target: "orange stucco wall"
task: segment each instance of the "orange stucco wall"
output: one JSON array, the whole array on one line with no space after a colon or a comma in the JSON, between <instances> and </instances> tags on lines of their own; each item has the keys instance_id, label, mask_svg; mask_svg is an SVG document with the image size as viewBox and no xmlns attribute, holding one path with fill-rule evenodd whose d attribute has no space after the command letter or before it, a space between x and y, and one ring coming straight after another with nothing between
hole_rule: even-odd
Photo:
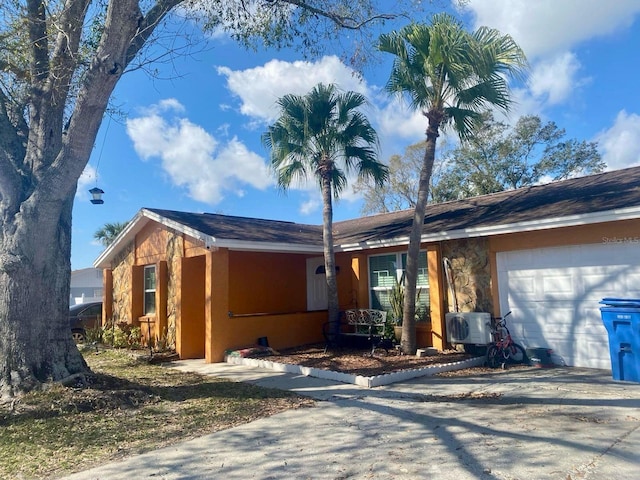
<instances>
[{"instance_id":1,"label":"orange stucco wall","mask_svg":"<svg viewBox=\"0 0 640 480\"><path fill-rule=\"evenodd\" d=\"M231 318L222 316L215 319L215 336L211 344L211 357L207 356L207 361L218 362L223 360L225 351L229 349L245 347L256 344L258 338L267 337L270 346L275 349L279 349L307 344L323 342L322 327L327 320L327 315L325 311L305 312L286 314L235 316Z\"/></svg>"},{"instance_id":2,"label":"orange stucco wall","mask_svg":"<svg viewBox=\"0 0 640 480\"><path fill-rule=\"evenodd\" d=\"M242 252L220 249L207 253L205 275L207 283L205 288L206 360L210 362L222 361L226 349L250 346L256 343L258 338L266 337L273 348L282 348L323 341L322 326L327 319L326 311L306 312L306 260L310 255L255 252ZM351 292L350 275L345 275L349 280L342 290Z\"/></svg>"},{"instance_id":3,"label":"orange stucco wall","mask_svg":"<svg viewBox=\"0 0 640 480\"><path fill-rule=\"evenodd\" d=\"M431 325L421 325L417 337L419 347L433 346L441 350L446 349L446 336L444 332L444 317L446 310L444 302L444 291L442 267L442 257L439 244L422 244L421 249L426 250L429 280L430 309ZM364 252L342 253L349 256L351 264L351 296L356 304L346 308L368 308L370 303L369 292L369 282L368 257L372 255L380 255L408 251L405 246L376 249Z\"/></svg>"},{"instance_id":4,"label":"orange stucco wall","mask_svg":"<svg viewBox=\"0 0 640 480\"><path fill-rule=\"evenodd\" d=\"M351 281L350 285L352 294L354 298L352 304L347 308L369 308L370 304L368 282L368 268L367 255L363 253L358 253L354 254L351 254Z\"/></svg>"},{"instance_id":5,"label":"orange stucco wall","mask_svg":"<svg viewBox=\"0 0 640 480\"><path fill-rule=\"evenodd\" d=\"M427 346L432 346L443 351L446 347L445 318L446 308L444 299L446 286L444 281L443 262L440 244L427 245L427 264L429 279L430 310L431 326L430 330L431 344Z\"/></svg>"},{"instance_id":6,"label":"orange stucco wall","mask_svg":"<svg viewBox=\"0 0 640 480\"><path fill-rule=\"evenodd\" d=\"M107 325L107 319L111 319L113 315L113 305L114 301L113 296L113 273L112 269L103 269L103 307L101 323L103 327Z\"/></svg>"},{"instance_id":7,"label":"orange stucco wall","mask_svg":"<svg viewBox=\"0 0 640 480\"><path fill-rule=\"evenodd\" d=\"M206 261L204 256L195 257L183 258L180 267L180 272L175 273L180 276L180 286L177 290L178 299L176 303L177 310L176 331L176 350L182 358L205 358L205 281Z\"/></svg>"},{"instance_id":8,"label":"orange stucco wall","mask_svg":"<svg viewBox=\"0 0 640 480\"><path fill-rule=\"evenodd\" d=\"M260 313L283 313L306 311L306 257L302 255L295 255L276 253L230 251L229 256L229 309L235 314Z\"/></svg>"},{"instance_id":9,"label":"orange stucco wall","mask_svg":"<svg viewBox=\"0 0 640 480\"><path fill-rule=\"evenodd\" d=\"M489 243L491 252L516 250L593 243L600 243L615 238L634 238L640 236L640 220L625 220L627 221L609 222L592 225L586 225L556 229L544 230L503 235L498 235L490 238Z\"/></svg>"}]
</instances>

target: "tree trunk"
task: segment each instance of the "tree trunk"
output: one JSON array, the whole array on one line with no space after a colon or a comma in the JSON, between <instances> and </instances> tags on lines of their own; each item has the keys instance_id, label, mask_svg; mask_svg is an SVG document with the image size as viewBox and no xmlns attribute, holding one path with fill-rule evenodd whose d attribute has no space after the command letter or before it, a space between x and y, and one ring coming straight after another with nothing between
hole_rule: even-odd
<instances>
[{"instance_id":1,"label":"tree trunk","mask_svg":"<svg viewBox=\"0 0 640 480\"><path fill-rule=\"evenodd\" d=\"M5 228L0 247L0 331L0 398L7 398L21 392L30 390L47 381L56 381L87 370L87 366L72 339L68 319L68 303L70 288L70 263L72 198L59 207L59 212L55 216L52 208L36 209L16 215L11 229Z\"/></svg>"},{"instance_id":2,"label":"tree trunk","mask_svg":"<svg viewBox=\"0 0 640 480\"><path fill-rule=\"evenodd\" d=\"M339 329L339 303L337 285L332 225L332 196L331 181L327 178L323 178L321 187L323 202L323 248L327 287L328 305L328 319L332 329L332 333L337 333Z\"/></svg>"},{"instance_id":3,"label":"tree trunk","mask_svg":"<svg viewBox=\"0 0 640 480\"><path fill-rule=\"evenodd\" d=\"M416 297L420 246L429 191L429 186L435 158L435 153L440 121L432 115L428 115L429 121L425 152L419 182L418 194L412 222L405 272L405 290L401 348L404 354L415 354L417 346L416 339L415 301Z\"/></svg>"},{"instance_id":4,"label":"tree trunk","mask_svg":"<svg viewBox=\"0 0 640 480\"><path fill-rule=\"evenodd\" d=\"M79 44L85 15L88 10L86 0L68 0L57 28L56 47L51 49L43 40L47 27L38 2L29 3L31 46L34 59L28 109L21 108L29 114L22 122L16 122L5 108L0 108L0 271L0 398L6 398L37 387L48 381L56 381L89 370L71 337L68 315L70 283L71 214L78 179L88 161L111 94L124 70L165 15L179 0L162 0L142 18L137 0L110 1L101 37L95 56L82 76L77 96L70 99L71 80L80 66ZM0 105L6 99L0 89ZM67 108L72 115L65 121Z\"/></svg>"}]
</instances>

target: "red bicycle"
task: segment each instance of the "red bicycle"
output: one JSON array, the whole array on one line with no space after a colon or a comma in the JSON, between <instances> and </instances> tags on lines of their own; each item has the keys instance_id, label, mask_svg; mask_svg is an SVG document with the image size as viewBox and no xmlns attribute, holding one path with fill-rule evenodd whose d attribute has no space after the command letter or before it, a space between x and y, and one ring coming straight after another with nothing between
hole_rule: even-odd
<instances>
[{"instance_id":1,"label":"red bicycle","mask_svg":"<svg viewBox=\"0 0 640 480\"><path fill-rule=\"evenodd\" d=\"M511 311L501 317L494 318L494 325L491 330L493 341L489 346L487 350L487 365L491 368L496 368L501 367L504 369L509 364L523 364L527 362L527 356L523 347L513 341L512 337L506 324L506 319L511 313Z\"/></svg>"}]
</instances>

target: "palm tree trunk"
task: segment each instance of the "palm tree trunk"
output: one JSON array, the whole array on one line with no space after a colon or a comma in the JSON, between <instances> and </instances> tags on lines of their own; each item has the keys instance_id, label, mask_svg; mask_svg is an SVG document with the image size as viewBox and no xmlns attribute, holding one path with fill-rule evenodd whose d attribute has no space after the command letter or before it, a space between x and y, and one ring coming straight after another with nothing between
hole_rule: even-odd
<instances>
[{"instance_id":1,"label":"palm tree trunk","mask_svg":"<svg viewBox=\"0 0 640 480\"><path fill-rule=\"evenodd\" d=\"M328 319L334 331L331 333L337 333L339 327L338 323L339 319L339 305L335 265L335 260L333 243L332 220L333 215L332 210L332 192L330 179L326 178L322 178L322 183L321 187L323 202L323 244L324 260L326 276L328 301Z\"/></svg>"},{"instance_id":2,"label":"palm tree trunk","mask_svg":"<svg viewBox=\"0 0 640 480\"><path fill-rule=\"evenodd\" d=\"M415 354L417 346L416 341L416 334L415 315L416 307L415 303L417 287L417 280L421 239L429 191L429 187L435 158L436 144L439 128L441 121L430 114L428 128L426 133L427 137L424 157L420 175L417 201L415 206L409 243L405 273L405 290L403 320L403 327L401 347L404 354Z\"/></svg>"}]
</instances>

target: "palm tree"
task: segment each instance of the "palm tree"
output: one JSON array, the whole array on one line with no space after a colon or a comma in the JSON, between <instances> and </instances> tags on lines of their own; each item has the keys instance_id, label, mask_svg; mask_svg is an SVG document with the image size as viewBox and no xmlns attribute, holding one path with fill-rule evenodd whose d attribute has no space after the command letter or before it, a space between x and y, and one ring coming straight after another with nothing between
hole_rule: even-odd
<instances>
[{"instance_id":1,"label":"palm tree","mask_svg":"<svg viewBox=\"0 0 640 480\"><path fill-rule=\"evenodd\" d=\"M370 178L380 185L387 179L388 168L377 160L378 137L376 132L367 119L358 109L367 103L365 97L355 92L340 92L334 84L325 85L320 83L304 96L286 95L277 101L281 116L262 136L263 144L271 149L271 165L276 174L278 186L286 190L294 180L305 180L312 175L319 182L323 203L323 236L324 258L327 286L329 322L337 328L339 309L335 267L332 225L333 221L332 195L337 199L347 184L347 175L353 171L360 178Z\"/></svg>"},{"instance_id":2,"label":"palm tree","mask_svg":"<svg viewBox=\"0 0 640 480\"><path fill-rule=\"evenodd\" d=\"M125 222L119 222L109 223L109 222L104 224L101 228L94 233L94 239L98 240L104 247L108 247L129 223Z\"/></svg>"},{"instance_id":3,"label":"palm tree","mask_svg":"<svg viewBox=\"0 0 640 480\"><path fill-rule=\"evenodd\" d=\"M421 110L429 122L426 131L426 146L419 181L417 202L415 206L407 256L402 348L404 353L414 353L416 348L415 319L415 298L419 253L430 179L434 162L437 139L442 129L451 127L463 140L473 134L474 129L481 119L482 111L490 107L495 107L506 112L511 104L507 77L522 75L527 67L527 60L523 52L509 35L501 35L498 31L484 26L471 33L466 31L461 23L448 14L439 14L434 16L430 24L410 24L399 31L380 36L378 50L395 55L391 75L386 87L388 92L408 97L412 108Z\"/></svg>"}]
</instances>

